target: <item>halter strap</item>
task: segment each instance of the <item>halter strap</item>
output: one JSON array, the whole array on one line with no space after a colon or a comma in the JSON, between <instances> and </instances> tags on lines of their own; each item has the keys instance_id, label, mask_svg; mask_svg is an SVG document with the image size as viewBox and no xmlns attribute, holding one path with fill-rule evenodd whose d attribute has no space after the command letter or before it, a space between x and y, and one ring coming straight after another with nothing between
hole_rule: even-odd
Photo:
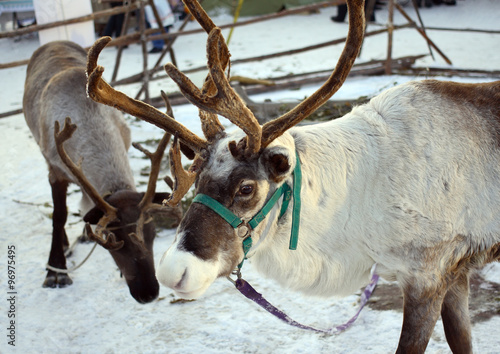
<instances>
[{"instance_id":1,"label":"halter strap","mask_svg":"<svg viewBox=\"0 0 500 354\"><path fill-rule=\"evenodd\" d=\"M236 228L243 223L243 220L233 213L227 208L219 202L213 198L205 194L199 193L194 198L192 202L200 203L210 208L220 216L234 228Z\"/></svg>"},{"instance_id":2,"label":"halter strap","mask_svg":"<svg viewBox=\"0 0 500 354\"><path fill-rule=\"evenodd\" d=\"M292 326L299 328L329 335L338 334L346 330L353 325L356 320L367 303L377 284L379 277L375 272L376 264L372 268L372 274L370 283L369 283L361 294L359 307L356 313L346 322L340 325L332 327L328 329L322 329L302 324L292 319L285 313L271 304L247 282L243 279L239 278L235 281L228 278L244 296L253 301L264 309L278 318Z\"/></svg>"}]
</instances>

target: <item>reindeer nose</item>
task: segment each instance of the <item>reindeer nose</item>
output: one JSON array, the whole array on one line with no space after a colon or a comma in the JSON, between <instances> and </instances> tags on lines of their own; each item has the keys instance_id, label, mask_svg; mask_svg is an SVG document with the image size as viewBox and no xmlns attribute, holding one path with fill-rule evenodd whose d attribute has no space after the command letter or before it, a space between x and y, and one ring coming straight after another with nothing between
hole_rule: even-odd
<instances>
[{"instance_id":1,"label":"reindeer nose","mask_svg":"<svg viewBox=\"0 0 500 354\"><path fill-rule=\"evenodd\" d=\"M136 284L134 287L130 286L130 292L133 298L139 303L144 304L151 302L157 298L159 294L159 284L156 280L147 284Z\"/></svg>"}]
</instances>

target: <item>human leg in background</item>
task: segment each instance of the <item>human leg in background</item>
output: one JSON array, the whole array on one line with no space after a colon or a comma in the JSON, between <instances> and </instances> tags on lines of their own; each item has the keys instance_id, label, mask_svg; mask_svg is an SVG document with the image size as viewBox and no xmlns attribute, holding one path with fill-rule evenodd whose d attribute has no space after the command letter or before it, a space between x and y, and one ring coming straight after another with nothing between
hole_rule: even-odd
<instances>
[{"instance_id":1,"label":"human leg in background","mask_svg":"<svg viewBox=\"0 0 500 354\"><path fill-rule=\"evenodd\" d=\"M109 18L102 35L105 36L115 37L119 37L121 34L121 32L124 20L124 15L122 12L121 14L113 15ZM112 7L116 7L121 6L123 5L120 3L110 3L111 8Z\"/></svg>"},{"instance_id":2,"label":"human leg in background","mask_svg":"<svg viewBox=\"0 0 500 354\"><path fill-rule=\"evenodd\" d=\"M337 22L344 22L347 12L347 4L337 5L337 16L332 16L331 19L332 21Z\"/></svg>"},{"instance_id":3,"label":"human leg in background","mask_svg":"<svg viewBox=\"0 0 500 354\"><path fill-rule=\"evenodd\" d=\"M150 54L159 53L163 51L163 46L164 48L165 41L161 39L157 39L159 40L153 40L152 43L153 47L152 48L149 52ZM164 27L165 31L168 33L170 29L172 26L169 25ZM163 32L159 32L155 34L160 34Z\"/></svg>"},{"instance_id":4,"label":"human leg in background","mask_svg":"<svg viewBox=\"0 0 500 354\"><path fill-rule=\"evenodd\" d=\"M340 22L338 23L344 22L345 19L347 14L347 4L337 5L337 16L332 16L331 19L334 22ZM371 22L375 22L375 15L374 13L376 8L374 8L370 17L369 21ZM365 13L366 13L368 1L366 0L365 3Z\"/></svg>"}]
</instances>

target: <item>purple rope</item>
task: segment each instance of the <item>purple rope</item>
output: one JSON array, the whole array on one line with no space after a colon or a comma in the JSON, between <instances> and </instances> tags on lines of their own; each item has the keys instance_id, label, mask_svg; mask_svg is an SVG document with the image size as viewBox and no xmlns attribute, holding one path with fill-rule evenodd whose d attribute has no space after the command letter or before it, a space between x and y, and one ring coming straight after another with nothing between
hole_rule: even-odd
<instances>
[{"instance_id":1,"label":"purple rope","mask_svg":"<svg viewBox=\"0 0 500 354\"><path fill-rule=\"evenodd\" d=\"M236 288L245 296L278 318L291 325L302 329L311 330L320 333L325 333L330 335L339 333L349 328L353 324L368 301L376 286L379 277L377 274L373 273L371 281L364 290L361 295L360 306L357 312L350 320L343 324L326 330L319 329L301 324L292 319L283 312L271 304L247 282L241 278L236 280Z\"/></svg>"}]
</instances>

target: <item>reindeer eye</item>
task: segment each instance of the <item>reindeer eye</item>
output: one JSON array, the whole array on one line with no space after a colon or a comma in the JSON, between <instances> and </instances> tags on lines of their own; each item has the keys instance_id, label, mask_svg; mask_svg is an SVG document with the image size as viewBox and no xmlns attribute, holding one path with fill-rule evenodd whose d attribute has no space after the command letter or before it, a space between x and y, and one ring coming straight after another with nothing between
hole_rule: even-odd
<instances>
[{"instance_id":1,"label":"reindeer eye","mask_svg":"<svg viewBox=\"0 0 500 354\"><path fill-rule=\"evenodd\" d=\"M252 193L253 191L253 186L249 185L242 185L239 190L240 194L244 195L248 195Z\"/></svg>"}]
</instances>

